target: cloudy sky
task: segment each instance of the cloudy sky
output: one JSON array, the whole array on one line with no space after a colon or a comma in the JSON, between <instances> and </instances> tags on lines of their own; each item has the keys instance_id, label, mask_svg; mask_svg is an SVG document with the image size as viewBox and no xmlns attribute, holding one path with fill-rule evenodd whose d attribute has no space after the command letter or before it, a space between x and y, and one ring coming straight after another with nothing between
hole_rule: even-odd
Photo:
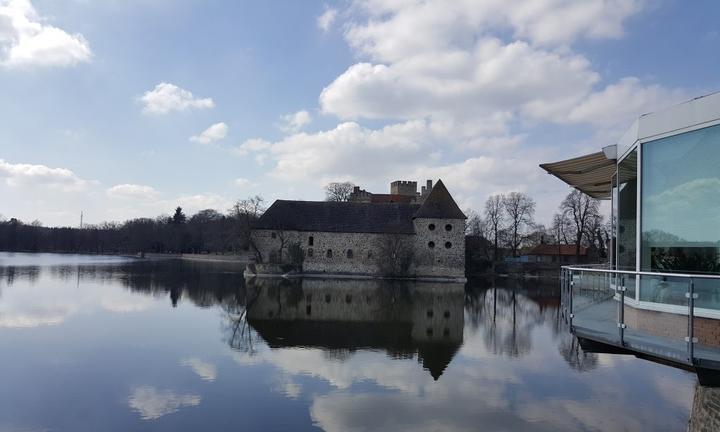
<instances>
[{"instance_id":1,"label":"cloudy sky","mask_svg":"<svg viewBox=\"0 0 720 432\"><path fill-rule=\"evenodd\" d=\"M82 210L88 223L170 213L179 204L190 213L205 208L227 209L235 199L257 194L271 199L322 199L322 185L333 180L349 180L372 191L386 191L391 180L442 178L463 208L479 208L489 194L520 189L538 200L538 220L546 223L568 188L536 167L539 163L581 154L615 142L637 115L719 89L720 4L711 0L688 3L680 0L379 0L252 2L209 0L0 0L0 215L52 225L77 225Z\"/></svg>"}]
</instances>

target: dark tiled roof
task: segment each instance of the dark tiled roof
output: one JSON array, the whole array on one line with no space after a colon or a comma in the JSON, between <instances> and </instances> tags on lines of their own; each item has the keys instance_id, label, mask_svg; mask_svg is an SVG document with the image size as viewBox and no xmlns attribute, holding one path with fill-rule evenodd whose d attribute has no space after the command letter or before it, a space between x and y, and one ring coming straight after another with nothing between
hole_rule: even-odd
<instances>
[{"instance_id":1,"label":"dark tiled roof","mask_svg":"<svg viewBox=\"0 0 720 432\"><path fill-rule=\"evenodd\" d=\"M410 234L414 233L413 216L418 210L420 206L416 204L398 203L367 203L316 201L295 201L277 200L267 210L254 226L254 229L301 231L368 233L393 233Z\"/></svg>"},{"instance_id":2,"label":"dark tiled roof","mask_svg":"<svg viewBox=\"0 0 720 432\"><path fill-rule=\"evenodd\" d=\"M394 202L401 203L410 203L416 198L415 196L395 194L372 194L370 198L372 203L390 203Z\"/></svg>"},{"instance_id":3,"label":"dark tiled roof","mask_svg":"<svg viewBox=\"0 0 720 432\"><path fill-rule=\"evenodd\" d=\"M575 256L576 248L575 244L567 245L540 244L535 247L529 251L528 251L526 255L542 255L555 256L559 255L566 256ZM584 246L580 246L580 255L583 256L587 255L588 248Z\"/></svg>"},{"instance_id":4,"label":"dark tiled roof","mask_svg":"<svg viewBox=\"0 0 720 432\"><path fill-rule=\"evenodd\" d=\"M440 179L438 181L429 194L420 208L415 215L416 218L458 219L465 219L467 218L458 206Z\"/></svg>"}]
</instances>

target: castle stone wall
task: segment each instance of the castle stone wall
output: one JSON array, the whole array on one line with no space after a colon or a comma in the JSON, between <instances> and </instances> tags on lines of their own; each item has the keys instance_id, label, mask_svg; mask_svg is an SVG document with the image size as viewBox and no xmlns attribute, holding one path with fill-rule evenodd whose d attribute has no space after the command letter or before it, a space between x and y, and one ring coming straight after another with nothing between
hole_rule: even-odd
<instances>
[{"instance_id":1,"label":"castle stone wall","mask_svg":"<svg viewBox=\"0 0 720 432\"><path fill-rule=\"evenodd\" d=\"M414 222L416 235L414 239L416 263L415 274L422 276L439 276L464 277L465 273L465 221L461 219L439 219L417 218ZM435 247L429 247L432 241ZM446 226L450 226L450 230L446 230Z\"/></svg>"},{"instance_id":2,"label":"castle stone wall","mask_svg":"<svg viewBox=\"0 0 720 432\"><path fill-rule=\"evenodd\" d=\"M296 241L300 244L305 253L303 272L337 274L376 275L380 274L378 259L386 234L310 232L288 231L255 230L252 234L253 241L260 252L264 262L277 261L282 245L282 262L288 262L288 247ZM418 219L414 221L416 235L404 234L414 249L414 262L410 269L408 276L419 277L444 277L463 278L465 274L465 221L458 219ZM428 229L431 224L436 228L433 230ZM434 242L434 248L429 247L430 242ZM452 227L447 231L446 226Z\"/></svg>"},{"instance_id":3,"label":"castle stone wall","mask_svg":"<svg viewBox=\"0 0 720 432\"><path fill-rule=\"evenodd\" d=\"M380 234L360 233L297 232L299 231L276 232L276 237L272 238L273 231L265 230L258 230L253 232L253 239L256 245L261 252L264 261L269 261L271 252L278 253L282 242L281 238L285 238L285 245L282 256L287 259L287 246L293 242L299 242L305 253L305 260L303 264L303 270L307 272L339 274L376 274L380 272L377 263L377 257L379 246L384 235ZM312 236L312 246L309 240ZM328 250L332 252L328 257Z\"/></svg>"}]
</instances>

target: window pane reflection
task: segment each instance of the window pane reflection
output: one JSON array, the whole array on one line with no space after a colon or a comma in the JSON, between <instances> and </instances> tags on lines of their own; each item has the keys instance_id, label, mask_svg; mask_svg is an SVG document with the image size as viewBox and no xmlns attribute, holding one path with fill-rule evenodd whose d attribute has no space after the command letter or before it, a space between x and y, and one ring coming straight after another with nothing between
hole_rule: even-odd
<instances>
[{"instance_id":1,"label":"window pane reflection","mask_svg":"<svg viewBox=\"0 0 720 432\"><path fill-rule=\"evenodd\" d=\"M720 125L650 142L643 145L642 231L641 264L642 270L720 273Z\"/></svg>"}]
</instances>

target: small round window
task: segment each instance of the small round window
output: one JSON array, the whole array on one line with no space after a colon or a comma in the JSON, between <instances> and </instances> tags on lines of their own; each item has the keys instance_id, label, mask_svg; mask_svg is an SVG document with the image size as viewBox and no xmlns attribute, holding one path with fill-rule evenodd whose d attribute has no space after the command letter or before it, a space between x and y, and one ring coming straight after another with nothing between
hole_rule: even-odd
<instances>
[{"instance_id":1,"label":"small round window","mask_svg":"<svg viewBox=\"0 0 720 432\"><path fill-rule=\"evenodd\" d=\"M435 224L432 224L432 223L428 225L428 229L431 231L434 231L435 229Z\"/></svg>"},{"instance_id":2,"label":"small round window","mask_svg":"<svg viewBox=\"0 0 720 432\"><path fill-rule=\"evenodd\" d=\"M452 225L450 224L446 224L445 226L445 230L447 231L451 231L452 229Z\"/></svg>"},{"instance_id":3,"label":"small round window","mask_svg":"<svg viewBox=\"0 0 720 432\"><path fill-rule=\"evenodd\" d=\"M452 243L450 242L446 242L445 244L445 248L448 249L450 249L452 247Z\"/></svg>"},{"instance_id":4,"label":"small round window","mask_svg":"<svg viewBox=\"0 0 720 432\"><path fill-rule=\"evenodd\" d=\"M435 247L435 243L432 241L431 241L428 243L428 247L432 249L433 248Z\"/></svg>"}]
</instances>

